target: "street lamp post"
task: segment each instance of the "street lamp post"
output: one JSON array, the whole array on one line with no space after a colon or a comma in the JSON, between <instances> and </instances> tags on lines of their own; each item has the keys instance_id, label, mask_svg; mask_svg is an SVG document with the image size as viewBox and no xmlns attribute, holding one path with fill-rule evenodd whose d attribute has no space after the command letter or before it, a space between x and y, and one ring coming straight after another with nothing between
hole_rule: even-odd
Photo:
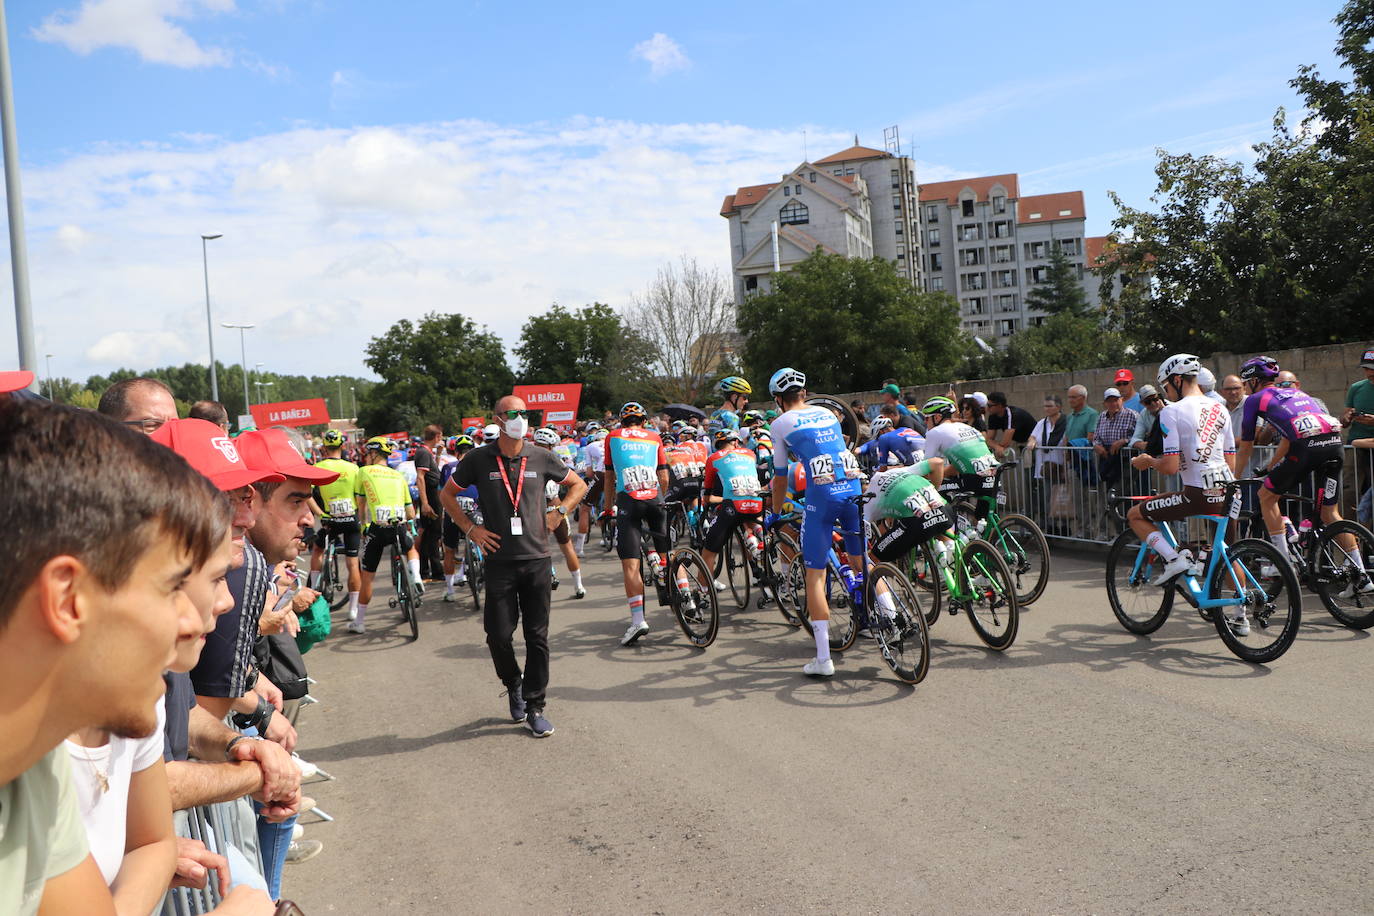
<instances>
[{"instance_id":1,"label":"street lamp post","mask_svg":"<svg viewBox=\"0 0 1374 916\"><path fill-rule=\"evenodd\" d=\"M241 350L241 360L243 380L244 410L247 411L250 404L248 382L245 337L244 332L255 327L255 324L221 323L221 327L240 330Z\"/></svg>"},{"instance_id":2,"label":"street lamp post","mask_svg":"<svg viewBox=\"0 0 1374 916\"><path fill-rule=\"evenodd\" d=\"M270 381L265 382L259 379L255 383L258 389L258 403L260 404L264 403L262 388L274 385L274 383Z\"/></svg>"},{"instance_id":3,"label":"street lamp post","mask_svg":"<svg viewBox=\"0 0 1374 916\"><path fill-rule=\"evenodd\" d=\"M48 389L48 396L49 400L55 402L55 398L51 365L51 361L53 354L49 353L44 355L47 369Z\"/></svg>"},{"instance_id":4,"label":"street lamp post","mask_svg":"<svg viewBox=\"0 0 1374 916\"><path fill-rule=\"evenodd\" d=\"M346 410L342 396L342 377L337 378L338 392L338 400L336 404L336 409L338 414L338 418L342 418Z\"/></svg>"},{"instance_id":5,"label":"street lamp post","mask_svg":"<svg viewBox=\"0 0 1374 916\"><path fill-rule=\"evenodd\" d=\"M353 409L351 418L356 425L357 412L356 389L354 386L350 386L350 391L352 395Z\"/></svg>"},{"instance_id":6,"label":"street lamp post","mask_svg":"<svg viewBox=\"0 0 1374 916\"><path fill-rule=\"evenodd\" d=\"M223 234L202 234L203 264L207 321L207 332L209 344L209 353L211 392L211 400L219 401L216 364L214 352L213 335L213 323L211 315L210 293L208 283L208 262L207 245L208 241L221 238Z\"/></svg>"},{"instance_id":7,"label":"street lamp post","mask_svg":"<svg viewBox=\"0 0 1374 916\"><path fill-rule=\"evenodd\" d=\"M7 207L10 253L13 282L13 295L16 317L17 345L20 368L37 373L36 350L29 289L26 236L24 222L23 207L7 26L2 5L0 5L0 143L3 147L3 166Z\"/></svg>"}]
</instances>

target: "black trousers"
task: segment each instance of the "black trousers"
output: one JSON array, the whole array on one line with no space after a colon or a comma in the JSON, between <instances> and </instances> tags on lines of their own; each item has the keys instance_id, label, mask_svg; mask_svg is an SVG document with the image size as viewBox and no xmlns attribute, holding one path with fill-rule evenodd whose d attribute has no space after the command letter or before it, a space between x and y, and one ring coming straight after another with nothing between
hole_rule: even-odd
<instances>
[{"instance_id":1,"label":"black trousers","mask_svg":"<svg viewBox=\"0 0 1374 916\"><path fill-rule=\"evenodd\" d=\"M418 521L420 536L418 547L421 577L425 579L439 580L443 578L442 559L442 519L438 516L432 519L419 516ZM444 511L435 503L431 503L440 512Z\"/></svg>"},{"instance_id":2,"label":"black trousers","mask_svg":"<svg viewBox=\"0 0 1374 916\"><path fill-rule=\"evenodd\" d=\"M548 635L551 599L551 560L546 557L506 563L488 562L486 569L484 624L488 645L497 675L510 690L521 689L528 710L543 710L549 675L549 656ZM518 623L522 624L526 650L526 661L523 675L514 651L513 638Z\"/></svg>"}]
</instances>

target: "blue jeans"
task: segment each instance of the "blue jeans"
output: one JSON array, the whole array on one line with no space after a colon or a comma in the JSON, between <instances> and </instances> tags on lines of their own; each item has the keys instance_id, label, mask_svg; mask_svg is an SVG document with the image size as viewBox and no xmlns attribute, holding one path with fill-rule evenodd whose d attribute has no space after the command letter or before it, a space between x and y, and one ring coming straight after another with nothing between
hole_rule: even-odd
<instances>
[{"instance_id":1,"label":"blue jeans","mask_svg":"<svg viewBox=\"0 0 1374 916\"><path fill-rule=\"evenodd\" d=\"M253 800L254 811L258 814L257 829L263 866L270 896L274 902L280 898L281 876L291 841L292 831L298 816L293 816L280 823L271 823L262 818L261 813L262 805Z\"/></svg>"}]
</instances>

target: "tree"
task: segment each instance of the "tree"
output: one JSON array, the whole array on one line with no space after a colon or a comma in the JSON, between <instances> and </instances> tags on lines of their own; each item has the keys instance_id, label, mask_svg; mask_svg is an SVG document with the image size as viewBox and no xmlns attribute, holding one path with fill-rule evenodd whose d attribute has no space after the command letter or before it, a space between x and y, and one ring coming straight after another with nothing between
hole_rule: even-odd
<instances>
[{"instance_id":1,"label":"tree","mask_svg":"<svg viewBox=\"0 0 1374 916\"><path fill-rule=\"evenodd\" d=\"M818 250L789 271L773 275L773 291L748 297L739 307L739 327L745 337L744 360L755 378L765 379L780 367L792 366L806 373L811 389L839 393L878 388L885 377L894 377L909 385L948 381L972 344L960 329L956 301L945 293L917 292L886 260L847 258Z\"/></svg>"},{"instance_id":2,"label":"tree","mask_svg":"<svg viewBox=\"0 0 1374 916\"><path fill-rule=\"evenodd\" d=\"M625 323L647 347L647 363L652 377L646 381L646 389L652 398L662 403L678 402L693 403L708 395L708 384L736 338L734 307L729 285L718 268L705 268L694 259L684 255L677 266L670 263L661 267L643 295L635 297L625 316Z\"/></svg>"},{"instance_id":3,"label":"tree","mask_svg":"<svg viewBox=\"0 0 1374 916\"><path fill-rule=\"evenodd\" d=\"M1062 311L1049 317L1038 326L1021 331L1012 336L1006 351L1003 369L1006 375L1075 371L1083 368L1122 364L1125 360L1126 346L1121 334L1104 328L1098 316L1074 314L1070 311Z\"/></svg>"},{"instance_id":4,"label":"tree","mask_svg":"<svg viewBox=\"0 0 1374 916\"><path fill-rule=\"evenodd\" d=\"M1084 315L1090 310L1088 301L1073 265L1058 245L1054 245L1051 250L1050 261L1044 282L1028 291L1025 297L1025 306L1054 315L1065 313L1073 315Z\"/></svg>"},{"instance_id":5,"label":"tree","mask_svg":"<svg viewBox=\"0 0 1374 916\"><path fill-rule=\"evenodd\" d=\"M448 430L456 429L464 416L489 411L499 398L510 393L515 377L507 364L504 349L498 337L461 314L428 313L416 324L405 318L397 322L384 334L368 341L365 364L384 380L370 389L359 403L359 423L373 434L405 430L416 431L434 421Z\"/></svg>"},{"instance_id":6,"label":"tree","mask_svg":"<svg viewBox=\"0 0 1374 916\"><path fill-rule=\"evenodd\" d=\"M584 415L599 417L606 409L616 409L625 401L641 396L648 375L644 369L650 358L650 350L643 340L626 326L621 317L609 305L595 303L572 312L555 303L547 312L529 319L523 327L515 353L520 362L519 378L522 383L582 383L581 408Z\"/></svg>"}]
</instances>

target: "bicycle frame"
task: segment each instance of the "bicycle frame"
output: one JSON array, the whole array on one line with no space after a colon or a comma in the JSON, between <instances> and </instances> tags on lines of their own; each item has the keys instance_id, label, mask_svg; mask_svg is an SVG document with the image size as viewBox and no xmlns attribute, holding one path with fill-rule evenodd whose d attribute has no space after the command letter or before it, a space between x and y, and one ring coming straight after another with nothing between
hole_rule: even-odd
<instances>
[{"instance_id":1,"label":"bicycle frame","mask_svg":"<svg viewBox=\"0 0 1374 916\"><path fill-rule=\"evenodd\" d=\"M1230 521L1227 516L1201 515L1195 517L1216 523L1208 564L1203 576L1206 582L1210 583L1215 574L1216 564L1225 562L1232 584L1241 597L1229 598L1214 598L1201 586L1190 570L1180 576L1181 584L1187 588L1179 590L1194 607L1207 609L1245 604L1244 592L1251 588L1262 588L1249 571L1242 566L1248 584L1242 584L1227 554L1225 537ZM1132 569L1132 580L1139 579L1149 548L1142 542ZM1177 549L1178 543L1171 528L1165 523L1155 525L1170 545Z\"/></svg>"}]
</instances>

